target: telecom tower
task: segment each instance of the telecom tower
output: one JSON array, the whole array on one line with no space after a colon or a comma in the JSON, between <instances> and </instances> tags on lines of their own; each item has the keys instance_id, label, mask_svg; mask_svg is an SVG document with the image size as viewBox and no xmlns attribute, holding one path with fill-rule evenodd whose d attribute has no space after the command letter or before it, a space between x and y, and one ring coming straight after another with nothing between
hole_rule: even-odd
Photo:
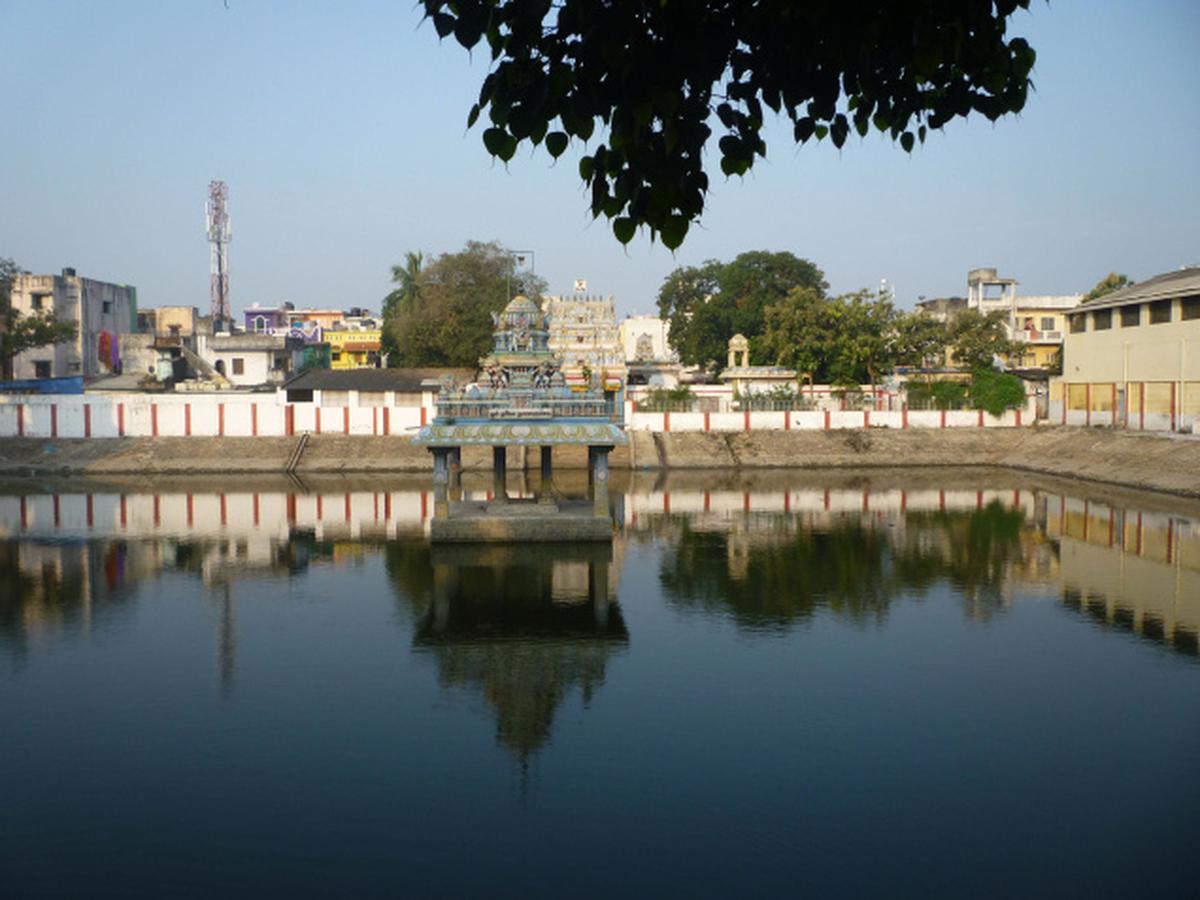
<instances>
[{"instance_id":1,"label":"telecom tower","mask_svg":"<svg viewBox=\"0 0 1200 900\"><path fill-rule=\"evenodd\" d=\"M210 181L206 211L207 236L211 246L211 282L210 287L211 313L214 331L220 330L225 322L232 319L229 291L229 281L227 248L231 237L231 228L228 210L228 185L221 180Z\"/></svg>"}]
</instances>

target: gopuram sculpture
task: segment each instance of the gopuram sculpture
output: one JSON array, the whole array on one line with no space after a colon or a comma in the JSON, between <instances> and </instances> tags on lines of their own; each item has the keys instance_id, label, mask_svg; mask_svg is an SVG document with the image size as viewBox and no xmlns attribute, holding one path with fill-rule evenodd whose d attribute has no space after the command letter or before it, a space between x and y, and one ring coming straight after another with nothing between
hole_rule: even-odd
<instances>
[{"instance_id":1,"label":"gopuram sculpture","mask_svg":"<svg viewBox=\"0 0 1200 900\"><path fill-rule=\"evenodd\" d=\"M493 315L494 335L492 353L480 360L480 377L474 384L439 392L436 417L413 438L415 444L427 447L434 456L435 511L430 532L433 541L540 541L611 540L612 532L608 492L608 455L614 447L628 442L621 425L621 405L594 384L578 389L567 387L557 360L548 347L548 320L536 303L519 295L500 313ZM553 447L581 444L588 447L588 497L575 499L557 496L552 487ZM541 481L537 497L527 501L510 499L505 488L508 446L538 446L541 450ZM475 445L493 447L493 497L487 501L461 499L462 447Z\"/></svg>"}]
</instances>

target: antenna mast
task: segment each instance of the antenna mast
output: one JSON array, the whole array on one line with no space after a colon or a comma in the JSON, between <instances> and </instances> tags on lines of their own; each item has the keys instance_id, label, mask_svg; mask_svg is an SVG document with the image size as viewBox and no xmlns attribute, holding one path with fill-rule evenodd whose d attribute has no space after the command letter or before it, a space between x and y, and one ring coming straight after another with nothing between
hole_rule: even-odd
<instances>
[{"instance_id":1,"label":"antenna mast","mask_svg":"<svg viewBox=\"0 0 1200 900\"><path fill-rule=\"evenodd\" d=\"M231 228L228 210L228 185L221 180L210 181L206 211L207 236L211 246L210 287L211 313L214 331L220 330L223 323L232 319L229 291L228 253L227 246L231 238Z\"/></svg>"}]
</instances>

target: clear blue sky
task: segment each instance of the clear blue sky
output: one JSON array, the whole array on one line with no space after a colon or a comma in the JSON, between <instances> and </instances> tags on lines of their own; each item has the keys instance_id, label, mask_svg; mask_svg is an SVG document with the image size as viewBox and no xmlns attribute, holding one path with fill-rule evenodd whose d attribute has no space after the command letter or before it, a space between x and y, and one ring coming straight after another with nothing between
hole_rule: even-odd
<instances>
[{"instance_id":1,"label":"clear blue sky","mask_svg":"<svg viewBox=\"0 0 1200 900\"><path fill-rule=\"evenodd\" d=\"M703 220L676 255L640 236L622 249L604 221L591 222L572 150L554 166L542 152L494 165L464 121L486 69L486 56L439 40L410 1L370 2L223 0L0 0L0 72L6 123L0 146L0 252L36 272L55 272L67 264L92 277L137 284L142 305L208 304L208 250L202 226L206 185L214 177L229 182L234 235L230 256L235 310L254 302L377 307L388 289L389 267L411 249L432 254L459 249L468 239L497 239L511 247L536 251L536 267L557 293L582 276L593 292L615 295L619 312L651 311L663 277L675 267L755 249L789 250L821 265L836 292L895 282L901 301L964 292L967 268L994 264L1029 293L1081 292L1113 268L1138 279L1200 260L1200 4L1193 0L1039 0L1013 24L1037 48L1036 89L1021 117L953 123L909 157L879 137L796 149L782 124L768 132L769 157L744 181L715 178Z\"/></svg>"}]
</instances>

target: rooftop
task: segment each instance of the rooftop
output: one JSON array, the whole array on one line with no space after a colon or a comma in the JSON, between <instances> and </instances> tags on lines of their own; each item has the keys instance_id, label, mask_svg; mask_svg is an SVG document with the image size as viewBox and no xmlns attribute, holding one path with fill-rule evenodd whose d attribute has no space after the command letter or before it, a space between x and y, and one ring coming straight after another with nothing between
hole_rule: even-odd
<instances>
[{"instance_id":1,"label":"rooftop","mask_svg":"<svg viewBox=\"0 0 1200 900\"><path fill-rule=\"evenodd\" d=\"M1193 266L1158 275L1141 282L1103 296L1080 306L1080 310L1103 309L1131 304L1190 295L1200 295L1200 266Z\"/></svg>"}]
</instances>

